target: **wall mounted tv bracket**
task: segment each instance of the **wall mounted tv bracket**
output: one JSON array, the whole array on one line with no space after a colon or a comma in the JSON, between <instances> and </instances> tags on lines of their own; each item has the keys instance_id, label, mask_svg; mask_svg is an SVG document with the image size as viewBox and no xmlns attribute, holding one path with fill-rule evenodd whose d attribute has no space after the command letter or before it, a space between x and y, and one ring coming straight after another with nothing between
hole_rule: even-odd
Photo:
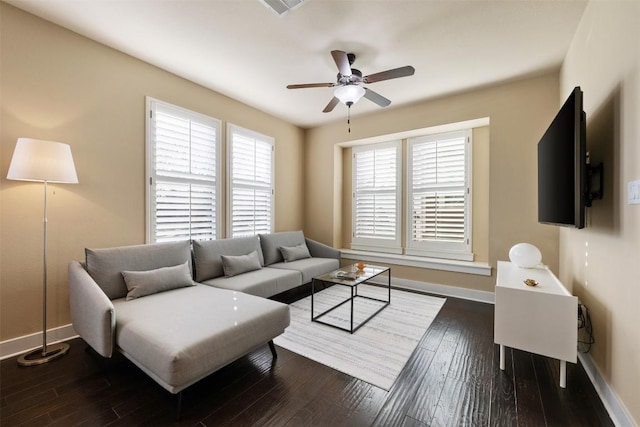
<instances>
[{"instance_id":1,"label":"wall mounted tv bracket","mask_svg":"<svg viewBox=\"0 0 640 427\"><path fill-rule=\"evenodd\" d=\"M593 200L601 200L603 197L603 182L604 178L603 169L603 163L600 163L594 166L590 164L590 156L588 151L586 154L586 167L585 206L590 208Z\"/></svg>"}]
</instances>

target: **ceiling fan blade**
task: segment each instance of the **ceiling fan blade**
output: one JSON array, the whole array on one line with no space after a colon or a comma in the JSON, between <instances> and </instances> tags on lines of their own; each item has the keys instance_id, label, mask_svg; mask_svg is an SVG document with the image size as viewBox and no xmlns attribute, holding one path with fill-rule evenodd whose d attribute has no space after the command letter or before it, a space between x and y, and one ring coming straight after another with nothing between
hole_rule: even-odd
<instances>
[{"instance_id":1,"label":"ceiling fan blade","mask_svg":"<svg viewBox=\"0 0 640 427\"><path fill-rule=\"evenodd\" d=\"M351 76L352 74L351 68L348 57L347 53L339 50L332 50L331 54L339 70L339 73L344 76Z\"/></svg>"},{"instance_id":2,"label":"ceiling fan blade","mask_svg":"<svg viewBox=\"0 0 640 427\"><path fill-rule=\"evenodd\" d=\"M324 109L323 112L326 113L331 112L338 103L340 102L338 98L334 96Z\"/></svg>"},{"instance_id":3,"label":"ceiling fan blade","mask_svg":"<svg viewBox=\"0 0 640 427\"><path fill-rule=\"evenodd\" d=\"M367 88L365 88L365 92L364 97L382 107L386 107L386 106L390 105L391 101L390 100L375 92Z\"/></svg>"},{"instance_id":4,"label":"ceiling fan blade","mask_svg":"<svg viewBox=\"0 0 640 427\"><path fill-rule=\"evenodd\" d=\"M306 88L327 87L332 87L336 85L335 83L312 83L308 84L297 84L287 85L287 89L296 89Z\"/></svg>"},{"instance_id":5,"label":"ceiling fan blade","mask_svg":"<svg viewBox=\"0 0 640 427\"><path fill-rule=\"evenodd\" d=\"M413 75L415 71L414 67L410 66L407 66L376 73L363 77L363 82L368 83L372 83L392 79L409 76Z\"/></svg>"}]
</instances>

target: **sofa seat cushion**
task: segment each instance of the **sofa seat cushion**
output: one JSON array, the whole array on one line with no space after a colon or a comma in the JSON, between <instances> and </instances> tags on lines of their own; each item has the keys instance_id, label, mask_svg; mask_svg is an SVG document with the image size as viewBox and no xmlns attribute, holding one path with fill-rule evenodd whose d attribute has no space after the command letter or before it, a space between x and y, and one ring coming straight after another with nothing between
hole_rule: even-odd
<instances>
[{"instance_id":1,"label":"sofa seat cushion","mask_svg":"<svg viewBox=\"0 0 640 427\"><path fill-rule=\"evenodd\" d=\"M172 290L129 301L122 299L113 301L116 313L116 345L123 354L170 392L176 393L236 359L266 343L282 333L290 321L288 305L238 292L219 289L201 285L190 287Z\"/></svg>"},{"instance_id":2,"label":"sofa seat cushion","mask_svg":"<svg viewBox=\"0 0 640 427\"><path fill-rule=\"evenodd\" d=\"M248 272L232 277L220 277L204 281L203 284L219 288L232 290L246 293L266 298L296 287L303 284L301 271L291 269L287 270L265 267L259 270Z\"/></svg>"},{"instance_id":3,"label":"sofa seat cushion","mask_svg":"<svg viewBox=\"0 0 640 427\"><path fill-rule=\"evenodd\" d=\"M302 275L302 283L309 283L313 278L330 272L339 268L339 260L331 258L321 258L315 257L313 258L309 258L288 262L282 262L269 265L269 268L291 270L299 271Z\"/></svg>"}]
</instances>

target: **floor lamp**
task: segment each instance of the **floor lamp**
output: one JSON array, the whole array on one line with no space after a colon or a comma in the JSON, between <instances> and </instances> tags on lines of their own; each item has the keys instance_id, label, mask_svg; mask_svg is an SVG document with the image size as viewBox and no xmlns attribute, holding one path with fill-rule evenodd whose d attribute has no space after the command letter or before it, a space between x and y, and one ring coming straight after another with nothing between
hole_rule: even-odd
<instances>
[{"instance_id":1,"label":"floor lamp","mask_svg":"<svg viewBox=\"0 0 640 427\"><path fill-rule=\"evenodd\" d=\"M44 182L44 208L43 235L44 239L43 250L43 318L42 347L19 356L18 364L22 366L30 366L42 364L62 356L68 352L70 346L65 343L47 345L47 183L78 183L70 146L63 143L25 138L19 138L16 145L6 179L13 180Z\"/></svg>"}]
</instances>

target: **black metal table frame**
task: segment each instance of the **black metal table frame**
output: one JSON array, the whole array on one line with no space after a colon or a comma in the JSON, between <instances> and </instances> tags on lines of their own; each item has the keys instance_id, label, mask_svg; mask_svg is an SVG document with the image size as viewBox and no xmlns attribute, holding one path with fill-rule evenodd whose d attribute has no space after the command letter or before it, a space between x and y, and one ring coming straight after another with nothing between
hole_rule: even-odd
<instances>
[{"instance_id":1,"label":"black metal table frame","mask_svg":"<svg viewBox=\"0 0 640 427\"><path fill-rule=\"evenodd\" d=\"M352 334L374 317L390 304L391 292L391 269L387 268L361 282L349 284L338 281L339 279L333 281L314 278L312 280L311 305L311 320L332 327L349 332ZM316 281L349 287L351 294L349 298L330 308L318 315L314 317L314 305L315 283ZM387 272L388 278L387 289L388 287L388 299L386 300L376 298L363 295L358 295L357 290L358 286L366 283L370 280L384 273ZM354 302L355 298L361 298L386 303L354 328L353 320L354 308ZM346 328L320 320L318 319L347 303L350 303L350 328Z\"/></svg>"}]
</instances>

